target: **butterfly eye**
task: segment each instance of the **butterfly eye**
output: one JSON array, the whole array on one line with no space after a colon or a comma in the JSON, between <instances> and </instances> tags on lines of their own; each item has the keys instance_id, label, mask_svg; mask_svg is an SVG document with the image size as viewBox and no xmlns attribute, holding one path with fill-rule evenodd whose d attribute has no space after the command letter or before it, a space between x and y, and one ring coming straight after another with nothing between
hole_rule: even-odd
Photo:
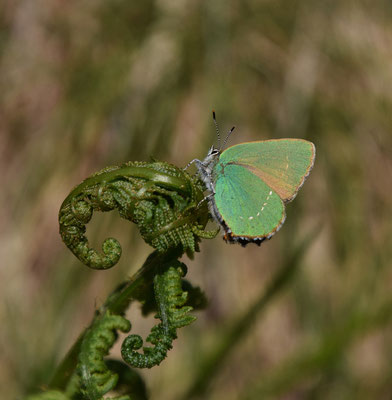
<instances>
[{"instance_id":1,"label":"butterfly eye","mask_svg":"<svg viewBox=\"0 0 392 400\"><path fill-rule=\"evenodd\" d=\"M211 146L211 147L208 153L208 157L209 156L213 155L211 156L219 155L221 153L219 149L214 148L214 146Z\"/></svg>"}]
</instances>

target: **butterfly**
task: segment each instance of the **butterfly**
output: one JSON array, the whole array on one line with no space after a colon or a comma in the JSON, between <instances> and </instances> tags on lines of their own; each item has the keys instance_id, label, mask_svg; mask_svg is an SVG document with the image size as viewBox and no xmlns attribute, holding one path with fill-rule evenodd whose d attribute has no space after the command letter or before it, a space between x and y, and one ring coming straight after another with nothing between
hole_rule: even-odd
<instances>
[{"instance_id":1,"label":"butterfly","mask_svg":"<svg viewBox=\"0 0 392 400\"><path fill-rule=\"evenodd\" d=\"M222 151L220 147L216 148L212 146L204 160L193 159L190 164L195 163L198 173L210 194L204 198L208 201L210 213L216 222L223 228L225 241L233 243L237 242L243 245L253 242L259 245L265 240L271 238L282 226L286 218L285 204L293 200L308 176L314 164L315 156L315 147L313 143L307 140L286 138L241 143L230 147ZM219 133L214 111L213 116L219 140ZM233 126L225 140L223 147L234 128Z\"/></svg>"}]
</instances>

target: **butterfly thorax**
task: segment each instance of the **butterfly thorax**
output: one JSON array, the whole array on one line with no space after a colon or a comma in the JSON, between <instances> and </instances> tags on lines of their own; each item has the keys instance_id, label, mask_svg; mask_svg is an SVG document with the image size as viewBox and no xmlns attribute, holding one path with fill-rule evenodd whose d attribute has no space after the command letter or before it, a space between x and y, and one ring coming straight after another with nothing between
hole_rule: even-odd
<instances>
[{"instance_id":1,"label":"butterfly thorax","mask_svg":"<svg viewBox=\"0 0 392 400\"><path fill-rule=\"evenodd\" d=\"M207 200L211 216L224 230L226 234L230 232L222 217L219 212L214 201L215 191L216 178L215 173L215 168L219 161L221 151L217 149L212 146L203 161L195 160L195 162L200 178L201 178L210 194L203 199Z\"/></svg>"},{"instance_id":2,"label":"butterfly thorax","mask_svg":"<svg viewBox=\"0 0 392 400\"><path fill-rule=\"evenodd\" d=\"M212 146L203 161L196 162L196 166L199 173L199 175L205 184L207 189L212 193L215 193L213 172L216 165L218 163L221 151L217 149Z\"/></svg>"}]
</instances>

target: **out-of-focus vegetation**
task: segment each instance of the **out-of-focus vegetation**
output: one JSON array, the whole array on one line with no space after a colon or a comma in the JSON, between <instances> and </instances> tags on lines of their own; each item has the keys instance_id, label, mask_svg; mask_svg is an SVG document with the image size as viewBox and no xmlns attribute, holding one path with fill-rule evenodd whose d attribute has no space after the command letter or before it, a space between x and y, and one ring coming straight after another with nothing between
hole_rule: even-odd
<instances>
[{"instance_id":1,"label":"out-of-focus vegetation","mask_svg":"<svg viewBox=\"0 0 392 400\"><path fill-rule=\"evenodd\" d=\"M281 137L301 137L315 142L318 154L313 172L294 202L287 207L288 219L278 235L260 247L227 245L219 238L204 242L194 261L187 260L188 278L205 289L211 303L192 326L183 329L173 349L161 366L143 372L152 399L190 399L196 392L209 399L273 398L296 399L390 399L392 392L392 2L384 0L292 0L201 1L197 0L105 0L53 1L5 0L0 7L0 157L2 181L0 200L0 289L2 296L0 308L0 376L1 398L17 398L43 386L80 331L89 323L94 310L120 280L136 271L150 251L133 227L114 213L95 216L87 234L97 246L109 234L119 239L124 250L120 263L112 271L89 271L65 248L58 234L57 212L63 199L83 178L106 166L130 160L148 160L150 156L184 166L195 157L202 158L216 138L210 112L215 107L222 132L235 124L237 128L230 143ZM281 284L281 290L268 298L268 288L276 275L291 264L295 270ZM140 319L139 310L132 308L128 314L135 328L146 333L153 321ZM225 356L214 361L214 353L225 347ZM230 341L230 334L237 326L237 340ZM213 364L208 376L202 372ZM246 318L253 306L253 318Z\"/></svg>"}]
</instances>

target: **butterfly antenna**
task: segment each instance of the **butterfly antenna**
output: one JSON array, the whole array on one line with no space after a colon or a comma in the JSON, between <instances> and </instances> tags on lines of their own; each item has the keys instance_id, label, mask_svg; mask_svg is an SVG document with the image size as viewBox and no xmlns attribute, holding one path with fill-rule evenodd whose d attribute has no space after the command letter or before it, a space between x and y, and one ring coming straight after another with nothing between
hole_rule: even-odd
<instances>
[{"instance_id":1,"label":"butterfly antenna","mask_svg":"<svg viewBox=\"0 0 392 400\"><path fill-rule=\"evenodd\" d=\"M224 148L232 132L234 131L235 127L234 125L229 131L224 141L222 148Z\"/></svg>"},{"instance_id":2,"label":"butterfly antenna","mask_svg":"<svg viewBox=\"0 0 392 400\"><path fill-rule=\"evenodd\" d=\"M218 149L220 150L221 147L220 146L221 142L219 130L218 125L216 119L216 117L215 110L212 111L213 119L215 127L218 140Z\"/></svg>"}]
</instances>

